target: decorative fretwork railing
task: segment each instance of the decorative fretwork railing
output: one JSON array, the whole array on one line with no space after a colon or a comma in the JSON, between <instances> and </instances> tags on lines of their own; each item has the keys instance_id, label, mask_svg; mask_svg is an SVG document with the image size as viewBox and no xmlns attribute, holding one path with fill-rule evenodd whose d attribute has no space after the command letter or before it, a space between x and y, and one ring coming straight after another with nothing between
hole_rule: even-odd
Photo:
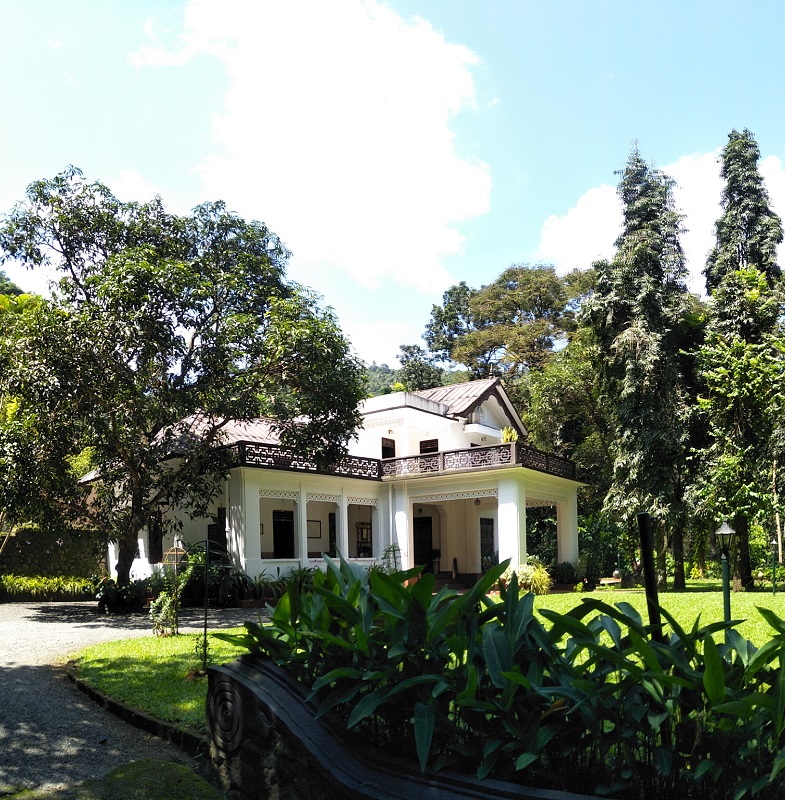
<instances>
[{"instance_id":1,"label":"decorative fretwork railing","mask_svg":"<svg viewBox=\"0 0 785 800\"><path fill-rule=\"evenodd\" d=\"M571 479L576 479L575 465L568 460L519 443L508 443L497 445L441 452L409 457L383 460L382 465L382 476L387 477L399 477L415 475L519 465L550 474Z\"/></svg>"},{"instance_id":2,"label":"decorative fretwork railing","mask_svg":"<svg viewBox=\"0 0 785 800\"><path fill-rule=\"evenodd\" d=\"M381 463L378 459L350 456L338 465L328 469L320 470L316 462L307 458L294 454L289 450L279 446L246 442L242 442L237 445L237 460L240 465L292 471L333 474L343 475L351 477L379 480L381 476Z\"/></svg>"},{"instance_id":3,"label":"decorative fretwork railing","mask_svg":"<svg viewBox=\"0 0 785 800\"><path fill-rule=\"evenodd\" d=\"M315 473L320 472L374 480L390 478L510 466L522 466L565 478L576 479L575 464L568 460L519 443L510 443L467 449L444 451L409 457L379 460L371 458L350 456L342 463L330 469L320 470L315 462L276 445L241 442L236 445L236 463L243 466Z\"/></svg>"}]
</instances>

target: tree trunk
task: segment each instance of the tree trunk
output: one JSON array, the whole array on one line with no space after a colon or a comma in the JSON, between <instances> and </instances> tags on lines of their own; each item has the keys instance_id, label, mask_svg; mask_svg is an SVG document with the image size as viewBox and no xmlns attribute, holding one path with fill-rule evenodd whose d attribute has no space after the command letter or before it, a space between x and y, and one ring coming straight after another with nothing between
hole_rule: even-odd
<instances>
[{"instance_id":1,"label":"tree trunk","mask_svg":"<svg viewBox=\"0 0 785 800\"><path fill-rule=\"evenodd\" d=\"M655 539L656 561L657 586L660 591L667 591L667 543L663 525L659 523L656 527Z\"/></svg>"},{"instance_id":2,"label":"tree trunk","mask_svg":"<svg viewBox=\"0 0 785 800\"><path fill-rule=\"evenodd\" d=\"M734 517L735 539L735 556L733 568L733 585L734 591L750 590L754 588L749 549L749 524L746 516L739 514Z\"/></svg>"},{"instance_id":3,"label":"tree trunk","mask_svg":"<svg viewBox=\"0 0 785 800\"><path fill-rule=\"evenodd\" d=\"M681 525L677 523L672 534L672 549L674 561L674 589L678 591L686 588L686 582L684 564L683 530Z\"/></svg>"},{"instance_id":4,"label":"tree trunk","mask_svg":"<svg viewBox=\"0 0 785 800\"><path fill-rule=\"evenodd\" d=\"M130 572L138 552L138 531L130 531L126 530L118 540L118 561L116 566L117 574L117 581L118 585L125 585L130 584Z\"/></svg>"}]
</instances>

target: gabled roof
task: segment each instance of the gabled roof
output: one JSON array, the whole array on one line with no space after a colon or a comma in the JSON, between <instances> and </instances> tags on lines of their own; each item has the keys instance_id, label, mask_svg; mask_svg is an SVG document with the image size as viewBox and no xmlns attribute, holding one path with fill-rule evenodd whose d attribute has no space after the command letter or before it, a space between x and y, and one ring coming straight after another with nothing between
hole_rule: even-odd
<instances>
[{"instance_id":1,"label":"gabled roof","mask_svg":"<svg viewBox=\"0 0 785 800\"><path fill-rule=\"evenodd\" d=\"M449 414L457 416L465 416L472 411L493 393L495 388L502 388L498 378L492 378L432 388L414 393L447 406Z\"/></svg>"},{"instance_id":2,"label":"gabled roof","mask_svg":"<svg viewBox=\"0 0 785 800\"><path fill-rule=\"evenodd\" d=\"M491 378L438 387L414 393L418 395L446 406L450 415L460 417L466 417L490 397L494 395L507 413L514 427L521 434L526 435L526 429L518 413L512 404L498 378Z\"/></svg>"}]
</instances>

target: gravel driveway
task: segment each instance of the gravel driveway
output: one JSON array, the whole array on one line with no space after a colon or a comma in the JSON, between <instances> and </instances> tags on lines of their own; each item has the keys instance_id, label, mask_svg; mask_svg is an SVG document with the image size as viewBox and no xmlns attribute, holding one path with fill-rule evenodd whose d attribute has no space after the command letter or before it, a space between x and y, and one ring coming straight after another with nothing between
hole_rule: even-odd
<instances>
[{"instance_id":1,"label":"gravel driveway","mask_svg":"<svg viewBox=\"0 0 785 800\"><path fill-rule=\"evenodd\" d=\"M190 758L178 749L123 722L91 701L67 680L62 666L71 654L90 644L152 634L147 614L108 616L98 615L96 603L44 603L0 603L0 786L61 788L91 778L101 777L116 766L140 759L163 758L195 766ZM209 611L208 630L234 626L255 617L256 612L230 609ZM199 631L203 625L203 612L196 609L184 609L180 619L180 631Z\"/></svg>"}]
</instances>

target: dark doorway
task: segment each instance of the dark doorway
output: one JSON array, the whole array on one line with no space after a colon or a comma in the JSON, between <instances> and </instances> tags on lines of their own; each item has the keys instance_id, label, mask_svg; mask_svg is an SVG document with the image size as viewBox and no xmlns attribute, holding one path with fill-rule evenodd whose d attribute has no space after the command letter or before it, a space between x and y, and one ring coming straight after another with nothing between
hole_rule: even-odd
<instances>
[{"instance_id":1,"label":"dark doorway","mask_svg":"<svg viewBox=\"0 0 785 800\"><path fill-rule=\"evenodd\" d=\"M495 548L494 523L494 518L481 518L480 519L480 547L481 567L483 571L487 571L492 566L498 563L498 554Z\"/></svg>"},{"instance_id":2,"label":"dark doorway","mask_svg":"<svg viewBox=\"0 0 785 800\"><path fill-rule=\"evenodd\" d=\"M432 521L431 517L415 517L413 520L413 538L414 562L416 566L424 565L424 572L433 572L433 550Z\"/></svg>"},{"instance_id":3,"label":"dark doorway","mask_svg":"<svg viewBox=\"0 0 785 800\"><path fill-rule=\"evenodd\" d=\"M328 554L333 558L336 558L337 546L336 541L337 535L336 513L328 513L328 520L329 548Z\"/></svg>"},{"instance_id":4,"label":"dark doorway","mask_svg":"<svg viewBox=\"0 0 785 800\"><path fill-rule=\"evenodd\" d=\"M227 550L226 519L226 507L218 507L215 517L215 523L208 525L208 540L211 545L215 545L223 550Z\"/></svg>"},{"instance_id":5,"label":"dark doorway","mask_svg":"<svg viewBox=\"0 0 785 800\"><path fill-rule=\"evenodd\" d=\"M273 536L274 558L279 559L295 559L294 524L293 511L273 511Z\"/></svg>"}]
</instances>

